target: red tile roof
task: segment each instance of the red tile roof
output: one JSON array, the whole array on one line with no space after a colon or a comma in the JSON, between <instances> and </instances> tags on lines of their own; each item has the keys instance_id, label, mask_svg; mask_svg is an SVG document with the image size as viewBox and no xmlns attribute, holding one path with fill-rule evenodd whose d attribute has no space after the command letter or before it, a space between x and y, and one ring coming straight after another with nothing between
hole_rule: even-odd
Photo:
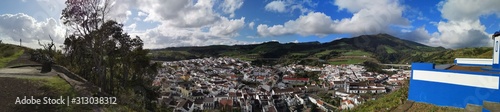
<instances>
[{"instance_id":1,"label":"red tile roof","mask_svg":"<svg viewBox=\"0 0 500 112\"><path fill-rule=\"evenodd\" d=\"M260 79L264 79L266 77L262 76L258 76L255 78Z\"/></svg>"},{"instance_id":2,"label":"red tile roof","mask_svg":"<svg viewBox=\"0 0 500 112\"><path fill-rule=\"evenodd\" d=\"M231 105L233 104L232 100L228 99L222 99L219 101L221 105L233 106Z\"/></svg>"},{"instance_id":3,"label":"red tile roof","mask_svg":"<svg viewBox=\"0 0 500 112\"><path fill-rule=\"evenodd\" d=\"M317 102L319 105L323 105L323 102L321 100L317 100Z\"/></svg>"}]
</instances>

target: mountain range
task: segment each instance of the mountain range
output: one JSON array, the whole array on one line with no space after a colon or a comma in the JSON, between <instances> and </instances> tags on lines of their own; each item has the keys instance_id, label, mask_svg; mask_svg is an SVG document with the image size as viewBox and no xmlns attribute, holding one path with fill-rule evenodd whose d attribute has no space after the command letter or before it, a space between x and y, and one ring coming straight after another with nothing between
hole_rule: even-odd
<instances>
[{"instance_id":1,"label":"mountain range","mask_svg":"<svg viewBox=\"0 0 500 112\"><path fill-rule=\"evenodd\" d=\"M452 63L454 58L461 57L474 57L491 58L488 52L491 54L491 48L486 47L480 48L467 48L454 50L441 47L433 47L407 40L402 39L388 34L378 34L374 35L363 35L355 37L339 39L324 43L316 42L294 43L264 42L266 43L247 45L218 45L195 47L172 47L160 49L151 49L154 59L168 61L188 59L208 57L229 57L238 58L256 63L265 64L290 64L294 63L305 64L319 64L323 63L338 64L352 64L361 63L365 61L370 61L380 63L407 64L419 61L439 63Z\"/></svg>"}]
</instances>

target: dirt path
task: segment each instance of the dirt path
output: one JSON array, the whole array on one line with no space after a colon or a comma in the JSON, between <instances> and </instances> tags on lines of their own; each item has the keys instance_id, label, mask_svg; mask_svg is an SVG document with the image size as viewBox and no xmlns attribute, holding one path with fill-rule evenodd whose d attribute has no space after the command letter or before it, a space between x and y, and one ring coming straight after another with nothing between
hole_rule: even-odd
<instances>
[{"instance_id":1,"label":"dirt path","mask_svg":"<svg viewBox=\"0 0 500 112\"><path fill-rule=\"evenodd\" d=\"M407 109L409 109L413 106L414 102L412 101L407 100L404 104L399 106L390 112L405 112L409 110Z\"/></svg>"},{"instance_id":2,"label":"dirt path","mask_svg":"<svg viewBox=\"0 0 500 112\"><path fill-rule=\"evenodd\" d=\"M23 78L27 78L31 77L36 78L48 77L57 76L57 74L58 72L53 71L46 73L40 73L40 71L41 67L22 67L18 68L1 68L0 71L0 77L6 77Z\"/></svg>"},{"instance_id":3,"label":"dirt path","mask_svg":"<svg viewBox=\"0 0 500 112\"><path fill-rule=\"evenodd\" d=\"M28 81L18 78L51 78L57 76L61 78L73 87L72 88L79 94L76 96L85 97L92 97L94 92L97 87L90 83L83 80L75 74L60 66L54 65L52 71L47 73L40 73L41 69L41 64L30 60L30 54L26 52L18 58L8 63L6 68L0 68L0 111L3 111L3 107L15 110L22 108L25 108L25 106L13 105L11 103L16 100L10 98L17 98L14 96L24 96L28 95L35 96L49 96L54 94L49 92L39 91L35 90L35 89L39 88L39 84L33 84ZM31 105L27 108L33 108L31 109L21 109L21 111L25 111L38 110L50 110L54 108L50 106L37 106ZM92 111L102 111L102 107L96 105L92 105ZM8 98L7 102L2 102L3 98ZM29 90L33 90L33 92L22 92ZM23 90L18 91L19 87Z\"/></svg>"},{"instance_id":4,"label":"dirt path","mask_svg":"<svg viewBox=\"0 0 500 112\"><path fill-rule=\"evenodd\" d=\"M30 53L29 55L28 51L25 50L23 54L17 59L10 62L6 65L6 69L7 68L11 66L22 65L41 65L41 64L30 60Z\"/></svg>"}]
</instances>

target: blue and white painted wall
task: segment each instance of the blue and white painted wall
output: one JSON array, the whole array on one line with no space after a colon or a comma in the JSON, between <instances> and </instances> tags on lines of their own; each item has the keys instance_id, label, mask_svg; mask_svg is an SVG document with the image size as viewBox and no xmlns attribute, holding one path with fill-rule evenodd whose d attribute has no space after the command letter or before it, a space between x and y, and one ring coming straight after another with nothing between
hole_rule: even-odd
<instances>
[{"instance_id":1,"label":"blue and white painted wall","mask_svg":"<svg viewBox=\"0 0 500 112\"><path fill-rule=\"evenodd\" d=\"M472 72L449 70L442 70L434 69L434 64L430 63L412 63L412 75L410 81L409 94L408 99L413 101L434 104L440 106L448 106L461 108L465 108L467 104L473 104L477 105L482 106L483 101L500 102L500 89L499 91L500 83L500 74L494 74L491 72Z\"/></svg>"}]
</instances>

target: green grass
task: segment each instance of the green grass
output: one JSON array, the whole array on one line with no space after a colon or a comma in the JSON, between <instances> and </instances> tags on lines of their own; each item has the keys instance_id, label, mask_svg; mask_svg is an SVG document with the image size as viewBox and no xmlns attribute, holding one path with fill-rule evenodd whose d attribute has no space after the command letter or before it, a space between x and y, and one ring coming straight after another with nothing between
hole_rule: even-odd
<instances>
[{"instance_id":1,"label":"green grass","mask_svg":"<svg viewBox=\"0 0 500 112\"><path fill-rule=\"evenodd\" d=\"M20 46L9 44L0 44L0 68L2 68L6 66L9 62L15 60L24 53L25 49L29 49L21 46Z\"/></svg>"},{"instance_id":2,"label":"green grass","mask_svg":"<svg viewBox=\"0 0 500 112\"><path fill-rule=\"evenodd\" d=\"M42 89L46 89L46 90L55 92L57 93L53 95L57 97L61 96L65 97L68 96L71 98L77 97L81 97L83 96L78 96L77 92L64 80L58 77L59 76L53 76L55 77L45 78L23 78L30 80L35 83L40 84ZM132 91L128 90L130 91L123 91L125 97L121 96L116 98L119 100L116 105L98 105L105 111L118 112L127 111L125 112L136 111L147 111L145 110L141 110L140 103L142 107L143 105L144 107L144 99L142 99ZM70 111L68 112L75 111L91 111L91 105L69 105L71 106L63 105L59 105L56 107L56 111ZM134 106L140 106L138 107L132 107ZM123 102L118 102L121 101ZM128 103L123 103L126 102Z\"/></svg>"},{"instance_id":3,"label":"green grass","mask_svg":"<svg viewBox=\"0 0 500 112\"><path fill-rule=\"evenodd\" d=\"M384 46L386 50L386 52L390 54L391 53L395 53L396 51L390 47L388 46Z\"/></svg>"},{"instance_id":4,"label":"green grass","mask_svg":"<svg viewBox=\"0 0 500 112\"><path fill-rule=\"evenodd\" d=\"M2 57L4 56L3 54L7 52L11 52L9 51L3 51L5 52L0 51L0 54L2 54L2 56L0 56L0 68L2 68L6 66L9 62L14 60L16 59L24 53L24 50L20 50L16 51L11 51L14 52L12 55L4 55L7 57Z\"/></svg>"},{"instance_id":5,"label":"green grass","mask_svg":"<svg viewBox=\"0 0 500 112\"><path fill-rule=\"evenodd\" d=\"M253 59L248 56L242 55L238 55L236 56L231 56L229 57L235 58L239 58L240 60L247 61L252 61L256 59Z\"/></svg>"},{"instance_id":6,"label":"green grass","mask_svg":"<svg viewBox=\"0 0 500 112\"><path fill-rule=\"evenodd\" d=\"M383 112L392 110L405 103L408 97L408 91L409 89L407 85L403 85L403 87L402 88L391 93L385 95L375 100L368 101L360 105L349 111L356 112ZM417 111L442 112L456 112L465 111L462 109L458 108L444 107L436 106L431 104L419 103L415 102L408 110L413 112Z\"/></svg>"},{"instance_id":7,"label":"green grass","mask_svg":"<svg viewBox=\"0 0 500 112\"><path fill-rule=\"evenodd\" d=\"M398 90L383 96L375 100L371 100L366 102L362 104L349 111L360 112L366 112L385 111L389 111L386 109L392 109L398 107L398 106L403 104L406 100L408 95L408 86L403 86L402 88Z\"/></svg>"},{"instance_id":8,"label":"green grass","mask_svg":"<svg viewBox=\"0 0 500 112\"><path fill-rule=\"evenodd\" d=\"M236 51L226 51L228 52L224 52L220 55L227 56L231 56L229 57L233 56L237 56L242 54L242 52Z\"/></svg>"},{"instance_id":9,"label":"green grass","mask_svg":"<svg viewBox=\"0 0 500 112\"><path fill-rule=\"evenodd\" d=\"M42 87L50 88L50 89L54 90L60 94L69 95L74 95L75 93L72 88L66 81L62 79L57 76L52 76L54 77L46 78L25 78L32 81L37 82L42 84Z\"/></svg>"},{"instance_id":10,"label":"green grass","mask_svg":"<svg viewBox=\"0 0 500 112\"><path fill-rule=\"evenodd\" d=\"M46 78L23 78L31 81L37 84L41 85L41 87L40 88L45 90L48 91L54 92L56 94L49 94L54 96L51 96L49 97L57 97L61 96L65 97L68 96L71 98L77 97L77 92L64 80L57 76L52 76L54 77ZM71 106L63 105L57 105L57 106L56 110L61 111L75 111L90 110L90 106L88 105L69 105Z\"/></svg>"},{"instance_id":11,"label":"green grass","mask_svg":"<svg viewBox=\"0 0 500 112\"><path fill-rule=\"evenodd\" d=\"M355 51L351 51L343 53L343 55L348 56L371 56L371 53L359 50L353 50Z\"/></svg>"},{"instance_id":12,"label":"green grass","mask_svg":"<svg viewBox=\"0 0 500 112\"><path fill-rule=\"evenodd\" d=\"M319 52L314 54L314 57L321 57L329 54L334 50L324 50L326 51Z\"/></svg>"},{"instance_id":13,"label":"green grass","mask_svg":"<svg viewBox=\"0 0 500 112\"><path fill-rule=\"evenodd\" d=\"M308 54L306 53L296 52L298 53L292 53L289 55L296 56L306 56Z\"/></svg>"},{"instance_id":14,"label":"green grass","mask_svg":"<svg viewBox=\"0 0 500 112\"><path fill-rule=\"evenodd\" d=\"M355 59L346 59L344 60L339 60L331 61L328 63L334 65L345 64L357 64L362 63L367 60Z\"/></svg>"},{"instance_id":15,"label":"green grass","mask_svg":"<svg viewBox=\"0 0 500 112\"><path fill-rule=\"evenodd\" d=\"M418 111L422 111L424 110L430 112L465 112L465 110L460 108L448 107L442 107L430 104L424 103L415 102L412 106L412 107L409 108L408 111L413 112Z\"/></svg>"}]
</instances>

